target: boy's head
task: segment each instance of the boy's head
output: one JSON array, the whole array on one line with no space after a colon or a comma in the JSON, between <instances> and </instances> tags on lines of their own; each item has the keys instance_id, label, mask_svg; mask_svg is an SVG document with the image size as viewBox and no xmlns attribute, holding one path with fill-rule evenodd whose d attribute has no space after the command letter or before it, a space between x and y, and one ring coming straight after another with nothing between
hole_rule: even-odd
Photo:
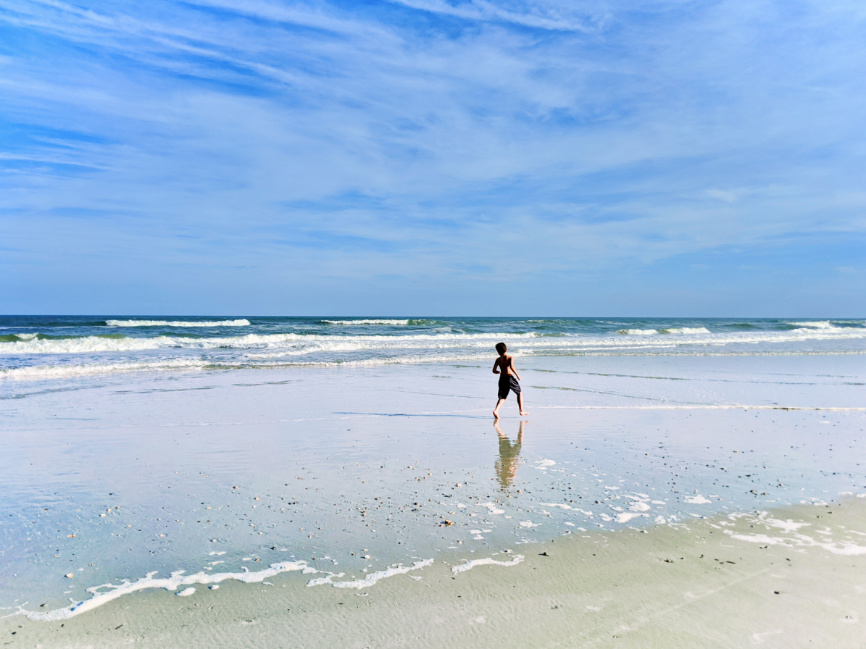
<instances>
[{"instance_id":1,"label":"boy's head","mask_svg":"<svg viewBox=\"0 0 866 649\"><path fill-rule=\"evenodd\" d=\"M495 345L496 350L499 355L503 355L507 352L507 347L505 343L504 342L500 342Z\"/></svg>"}]
</instances>

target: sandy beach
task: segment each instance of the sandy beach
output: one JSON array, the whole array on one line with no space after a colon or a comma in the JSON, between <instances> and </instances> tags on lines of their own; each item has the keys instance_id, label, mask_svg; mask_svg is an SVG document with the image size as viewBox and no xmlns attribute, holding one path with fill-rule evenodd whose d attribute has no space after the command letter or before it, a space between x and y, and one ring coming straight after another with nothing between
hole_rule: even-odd
<instances>
[{"instance_id":1,"label":"sandy beach","mask_svg":"<svg viewBox=\"0 0 866 649\"><path fill-rule=\"evenodd\" d=\"M860 448L865 420L860 355L525 358L520 361L530 417L520 420L511 401L494 427L495 380L486 364L465 363L107 376L76 390L46 390L6 401L3 510L2 635L11 646L428 646L709 646L858 646L865 604L866 502Z\"/></svg>"},{"instance_id":2,"label":"sandy beach","mask_svg":"<svg viewBox=\"0 0 866 649\"><path fill-rule=\"evenodd\" d=\"M494 559L515 566L481 565L459 573L464 564L440 561L419 571L386 579L370 589L305 588L310 579L296 573L268 580L268 586L228 582L217 592L204 590L184 599L163 590L141 593L64 622L35 622L17 618L3 620L4 643L10 646L70 647L181 646L364 647L441 646L512 647L804 647L809 646L862 647L862 623L866 612L866 548L863 544L866 502L854 499L827 506L792 507L767 513L716 517L674 527L657 527L645 533L629 530L522 546L519 554L499 554Z\"/></svg>"}]
</instances>

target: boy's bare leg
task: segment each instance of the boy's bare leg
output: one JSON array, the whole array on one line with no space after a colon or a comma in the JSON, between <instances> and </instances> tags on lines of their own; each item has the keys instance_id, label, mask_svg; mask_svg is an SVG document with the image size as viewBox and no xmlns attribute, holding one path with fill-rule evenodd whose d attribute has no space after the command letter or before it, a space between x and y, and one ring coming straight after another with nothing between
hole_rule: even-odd
<instances>
[{"instance_id":1,"label":"boy's bare leg","mask_svg":"<svg viewBox=\"0 0 866 649\"><path fill-rule=\"evenodd\" d=\"M524 416L529 414L524 410L523 397L522 392L517 395L517 397L520 413L520 415ZM498 410L498 405L497 408Z\"/></svg>"},{"instance_id":2,"label":"boy's bare leg","mask_svg":"<svg viewBox=\"0 0 866 649\"><path fill-rule=\"evenodd\" d=\"M505 401L504 399L499 399L493 412L493 414L495 418L499 418L499 410Z\"/></svg>"}]
</instances>

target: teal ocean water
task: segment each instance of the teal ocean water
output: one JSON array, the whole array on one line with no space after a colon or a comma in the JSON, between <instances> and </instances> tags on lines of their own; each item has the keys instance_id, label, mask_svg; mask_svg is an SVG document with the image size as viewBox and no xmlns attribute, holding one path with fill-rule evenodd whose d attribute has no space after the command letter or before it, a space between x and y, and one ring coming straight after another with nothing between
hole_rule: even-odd
<instances>
[{"instance_id":1,"label":"teal ocean water","mask_svg":"<svg viewBox=\"0 0 866 649\"><path fill-rule=\"evenodd\" d=\"M0 380L52 381L110 373L136 371L181 372L212 369L233 369L438 362L473 360L489 357L494 344L503 339L518 356L722 354L750 355L820 353L863 353L866 349L866 319L814 319L572 318L302 317L58 316L0 316Z\"/></svg>"}]
</instances>

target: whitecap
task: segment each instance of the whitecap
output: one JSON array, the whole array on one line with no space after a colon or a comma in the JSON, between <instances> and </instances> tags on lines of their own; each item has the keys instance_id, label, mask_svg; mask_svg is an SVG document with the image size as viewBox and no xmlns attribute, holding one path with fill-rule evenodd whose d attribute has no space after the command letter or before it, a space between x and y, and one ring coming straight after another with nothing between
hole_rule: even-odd
<instances>
[{"instance_id":1,"label":"whitecap","mask_svg":"<svg viewBox=\"0 0 866 649\"><path fill-rule=\"evenodd\" d=\"M389 325L394 326L409 325L409 319L359 319L357 320L323 320L320 322L332 325L353 326L378 325Z\"/></svg>"},{"instance_id":2,"label":"whitecap","mask_svg":"<svg viewBox=\"0 0 866 649\"><path fill-rule=\"evenodd\" d=\"M671 328L661 329L659 333L676 334L710 334L710 331L704 327L679 327L675 328Z\"/></svg>"},{"instance_id":3,"label":"whitecap","mask_svg":"<svg viewBox=\"0 0 866 649\"><path fill-rule=\"evenodd\" d=\"M836 327L829 321L806 321L802 322L792 322L789 324L801 327L819 329L835 329Z\"/></svg>"},{"instance_id":4,"label":"whitecap","mask_svg":"<svg viewBox=\"0 0 866 649\"><path fill-rule=\"evenodd\" d=\"M251 326L250 320L245 319L236 319L232 320L210 321L176 321L154 320L106 320L106 326L111 327L154 327L158 326L169 327L230 327Z\"/></svg>"}]
</instances>

